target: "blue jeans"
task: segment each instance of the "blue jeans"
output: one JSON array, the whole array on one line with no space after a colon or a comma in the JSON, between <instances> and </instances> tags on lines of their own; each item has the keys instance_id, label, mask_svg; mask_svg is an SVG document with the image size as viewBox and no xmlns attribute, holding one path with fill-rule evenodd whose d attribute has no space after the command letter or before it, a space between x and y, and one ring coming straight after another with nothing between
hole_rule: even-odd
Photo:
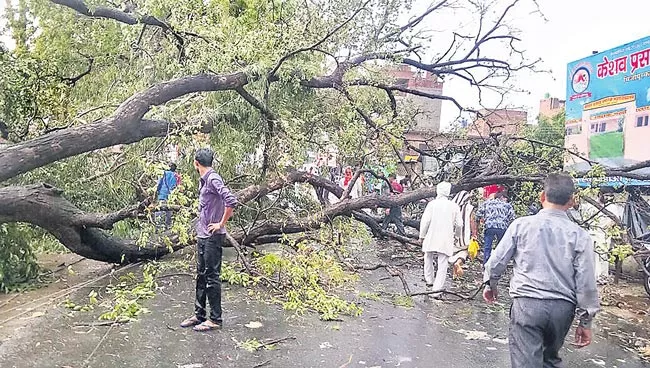
<instances>
[{"instance_id":1,"label":"blue jeans","mask_svg":"<svg viewBox=\"0 0 650 368\"><path fill-rule=\"evenodd\" d=\"M166 231L171 227L172 223L172 211L155 211L154 214L154 224L155 222L157 232ZM167 206L167 200L159 199L159 206Z\"/></svg>"},{"instance_id":2,"label":"blue jeans","mask_svg":"<svg viewBox=\"0 0 650 368\"><path fill-rule=\"evenodd\" d=\"M484 249L483 247L484 257L483 264L486 264L491 254L494 243L498 243L503 237L506 229L491 228L486 228L484 234Z\"/></svg>"}]
</instances>

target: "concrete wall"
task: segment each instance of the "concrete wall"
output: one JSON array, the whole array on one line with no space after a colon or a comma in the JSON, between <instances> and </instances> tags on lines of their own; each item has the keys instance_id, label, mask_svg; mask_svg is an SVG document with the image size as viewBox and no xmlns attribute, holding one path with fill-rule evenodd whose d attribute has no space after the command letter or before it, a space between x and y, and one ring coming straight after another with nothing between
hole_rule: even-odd
<instances>
[{"instance_id":1,"label":"concrete wall","mask_svg":"<svg viewBox=\"0 0 650 368\"><path fill-rule=\"evenodd\" d=\"M469 126L468 133L470 135L476 135L486 137L493 133L500 133L512 136L519 135L527 123L527 111L504 109L499 109L497 110L480 110L480 116Z\"/></svg>"},{"instance_id":2,"label":"concrete wall","mask_svg":"<svg viewBox=\"0 0 650 368\"><path fill-rule=\"evenodd\" d=\"M557 98L548 98L540 100L540 106L539 113L540 117L548 118L552 118L562 112L565 107L566 102Z\"/></svg>"},{"instance_id":3,"label":"concrete wall","mask_svg":"<svg viewBox=\"0 0 650 368\"><path fill-rule=\"evenodd\" d=\"M624 157L626 159L637 161L642 161L650 159L650 124L646 126L637 127L637 117L643 117L650 116L650 110L643 111L634 113L626 122L624 133L625 144Z\"/></svg>"}]
</instances>

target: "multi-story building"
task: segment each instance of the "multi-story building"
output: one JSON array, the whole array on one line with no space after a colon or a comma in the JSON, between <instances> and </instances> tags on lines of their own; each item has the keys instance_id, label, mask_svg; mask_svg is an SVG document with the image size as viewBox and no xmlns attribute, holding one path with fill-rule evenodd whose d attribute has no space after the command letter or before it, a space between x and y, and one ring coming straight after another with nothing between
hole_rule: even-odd
<instances>
[{"instance_id":1,"label":"multi-story building","mask_svg":"<svg viewBox=\"0 0 650 368\"><path fill-rule=\"evenodd\" d=\"M402 101L406 101L412 108L417 109L418 113L415 118L414 124L408 133L415 135L436 133L440 131L441 112L442 100L407 94L400 93L397 98ZM402 65L387 70L389 76L395 79L394 84L399 86L433 95L442 95L443 91L443 83L439 81L438 77L426 71L412 70L410 66L406 65Z\"/></svg>"},{"instance_id":2,"label":"multi-story building","mask_svg":"<svg viewBox=\"0 0 650 368\"><path fill-rule=\"evenodd\" d=\"M522 110L508 109L484 109L479 111L475 120L468 126L468 135L473 136L488 137L492 134L502 134L511 136L515 135L519 135L527 123L527 112Z\"/></svg>"},{"instance_id":3,"label":"multi-story building","mask_svg":"<svg viewBox=\"0 0 650 368\"><path fill-rule=\"evenodd\" d=\"M565 108L566 102L565 100L561 100L557 98L551 97L546 97L540 101L539 114L540 118L552 118L563 112Z\"/></svg>"},{"instance_id":4,"label":"multi-story building","mask_svg":"<svg viewBox=\"0 0 650 368\"><path fill-rule=\"evenodd\" d=\"M416 113L412 126L403 134L410 146L425 150L427 141L440 132L442 100L398 92L396 99L399 104L405 104ZM443 84L437 76L425 71L416 70L407 65L400 65L386 70L388 76L394 79L393 84L406 88L433 95L443 95ZM422 172L422 164L417 151L404 146L402 151L403 161L408 163L410 167L407 169L402 166L400 170L407 174L409 170Z\"/></svg>"}]
</instances>

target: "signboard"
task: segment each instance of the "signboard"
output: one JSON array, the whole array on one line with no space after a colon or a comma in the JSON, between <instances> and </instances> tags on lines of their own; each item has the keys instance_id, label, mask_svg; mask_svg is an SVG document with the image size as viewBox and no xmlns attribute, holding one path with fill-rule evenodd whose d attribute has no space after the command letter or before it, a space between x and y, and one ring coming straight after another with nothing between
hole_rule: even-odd
<instances>
[{"instance_id":1,"label":"signboard","mask_svg":"<svg viewBox=\"0 0 650 368\"><path fill-rule=\"evenodd\" d=\"M583 178L575 179L576 185L580 187L590 187L594 186L605 187L612 187L635 186L650 186L650 181L644 181L617 176L613 177L609 177L602 179L598 178L594 180L587 178Z\"/></svg>"},{"instance_id":2,"label":"signboard","mask_svg":"<svg viewBox=\"0 0 650 368\"><path fill-rule=\"evenodd\" d=\"M624 45L568 64L567 74L566 123L565 147L578 153L583 157L613 168L624 166L650 159L650 36ZM567 159L566 170L587 171L590 166L588 162L575 156Z\"/></svg>"}]
</instances>

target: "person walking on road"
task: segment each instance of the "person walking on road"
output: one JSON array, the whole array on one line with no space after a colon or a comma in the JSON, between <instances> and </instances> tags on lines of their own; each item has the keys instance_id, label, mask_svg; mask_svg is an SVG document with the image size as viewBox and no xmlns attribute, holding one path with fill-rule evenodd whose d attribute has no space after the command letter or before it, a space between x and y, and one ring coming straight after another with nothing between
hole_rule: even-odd
<instances>
[{"instance_id":1,"label":"person walking on road","mask_svg":"<svg viewBox=\"0 0 650 368\"><path fill-rule=\"evenodd\" d=\"M459 205L449 199L451 188L451 184L447 182L442 182L437 185L436 190L437 194L436 199L428 203L421 220L419 237L422 244L422 250L424 253L424 269L425 281L428 287L432 287L434 292L443 291L447 275L449 257L453 257L454 251L455 237L459 237L463 224ZM437 262L437 271L434 278L434 262Z\"/></svg>"},{"instance_id":2,"label":"person walking on road","mask_svg":"<svg viewBox=\"0 0 650 368\"><path fill-rule=\"evenodd\" d=\"M495 194L495 197L484 202L479 208L476 214L476 218L484 223L484 246L483 250L484 255L483 264L485 265L489 259L493 248L493 244L497 243L503 238L504 234L510 223L514 220L515 216L514 208L506 199L505 193L503 191Z\"/></svg>"},{"instance_id":3,"label":"person walking on road","mask_svg":"<svg viewBox=\"0 0 650 368\"><path fill-rule=\"evenodd\" d=\"M388 214L384 219L382 229L386 231L390 223L394 223L396 226L397 231L396 231L399 235L406 236L406 234L402 218L402 211L401 206L390 207ZM401 184L397 180L395 174L389 174L389 180L393 193L397 194L401 194L404 190Z\"/></svg>"},{"instance_id":4,"label":"person walking on road","mask_svg":"<svg viewBox=\"0 0 650 368\"><path fill-rule=\"evenodd\" d=\"M566 174L550 174L544 183L544 189L541 195L542 209L536 215L519 218L510 225L501 242L485 266L484 281L489 283L483 294L485 302L492 303L497 299L497 281L504 273L510 260L514 258L514 268L509 290L513 300L510 312L509 343L512 368L536 367L553 368L562 367L559 351L576 315L580 318L575 334L574 347L580 348L588 345L592 342L591 321L599 309L599 300L594 269L594 244L588 232L570 220L565 212L573 206L575 189L572 177Z\"/></svg>"},{"instance_id":5,"label":"person walking on road","mask_svg":"<svg viewBox=\"0 0 650 368\"><path fill-rule=\"evenodd\" d=\"M183 321L181 327L194 327L194 331L207 331L222 327L221 288L221 282L220 277L222 261L223 243L226 236L226 224L230 218L237 203L237 199L225 185L223 179L212 168L214 154L209 148L198 149L195 155L194 166L200 175L199 190L199 218L196 226L197 238L197 270L195 308L195 315ZM208 320L207 313L206 298L210 305L210 314Z\"/></svg>"}]
</instances>

